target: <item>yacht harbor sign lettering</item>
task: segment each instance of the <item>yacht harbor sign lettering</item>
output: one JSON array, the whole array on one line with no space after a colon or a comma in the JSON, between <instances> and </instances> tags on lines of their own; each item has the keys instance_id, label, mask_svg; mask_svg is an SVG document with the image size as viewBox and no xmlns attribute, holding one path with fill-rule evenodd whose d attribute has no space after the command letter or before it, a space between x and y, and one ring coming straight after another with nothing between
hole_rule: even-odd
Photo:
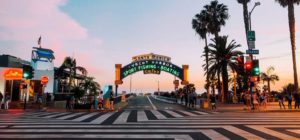
<instances>
[{"instance_id":1,"label":"yacht harbor sign lettering","mask_svg":"<svg viewBox=\"0 0 300 140\"><path fill-rule=\"evenodd\" d=\"M159 74L161 70L169 73L181 79L183 79L183 70L179 67L169 62L158 60L141 60L143 61L139 61L133 62L129 64L122 68L121 69L121 80L129 75L139 71L147 71L150 73L149 71L155 71L155 74Z\"/></svg>"}]
</instances>

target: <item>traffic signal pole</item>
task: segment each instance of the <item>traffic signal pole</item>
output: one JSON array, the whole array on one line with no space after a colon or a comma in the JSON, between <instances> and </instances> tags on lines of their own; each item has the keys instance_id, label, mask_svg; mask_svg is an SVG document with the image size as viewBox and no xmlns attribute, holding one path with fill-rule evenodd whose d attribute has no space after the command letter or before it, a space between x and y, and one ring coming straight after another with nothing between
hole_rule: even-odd
<instances>
[{"instance_id":1,"label":"traffic signal pole","mask_svg":"<svg viewBox=\"0 0 300 140\"><path fill-rule=\"evenodd\" d=\"M249 85L250 89L251 99L252 109L254 109L253 100L253 95L252 88L255 87L255 83L253 81L253 85L251 79L252 74L250 73L249 77L250 87ZM259 6L260 4L260 2L255 2L255 4L252 9L249 13L248 15L249 25L249 30L251 31L252 31L251 22L251 15L256 6ZM248 33L249 31L247 33L247 39L248 49L250 50L252 49L249 44ZM249 55L251 63L253 62L253 54L250 53Z\"/></svg>"}]
</instances>

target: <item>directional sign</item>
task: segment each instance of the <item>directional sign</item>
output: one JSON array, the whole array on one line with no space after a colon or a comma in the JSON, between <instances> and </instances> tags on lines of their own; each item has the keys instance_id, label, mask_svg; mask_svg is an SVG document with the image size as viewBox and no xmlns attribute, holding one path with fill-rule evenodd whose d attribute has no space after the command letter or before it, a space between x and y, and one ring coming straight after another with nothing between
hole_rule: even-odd
<instances>
[{"instance_id":1,"label":"directional sign","mask_svg":"<svg viewBox=\"0 0 300 140\"><path fill-rule=\"evenodd\" d=\"M255 41L248 41L248 48L251 49L255 49Z\"/></svg>"},{"instance_id":2,"label":"directional sign","mask_svg":"<svg viewBox=\"0 0 300 140\"><path fill-rule=\"evenodd\" d=\"M246 54L259 54L259 50L246 50Z\"/></svg>"},{"instance_id":3,"label":"directional sign","mask_svg":"<svg viewBox=\"0 0 300 140\"><path fill-rule=\"evenodd\" d=\"M255 31L248 31L247 34L247 40L250 41L255 41L256 40L255 35Z\"/></svg>"}]
</instances>

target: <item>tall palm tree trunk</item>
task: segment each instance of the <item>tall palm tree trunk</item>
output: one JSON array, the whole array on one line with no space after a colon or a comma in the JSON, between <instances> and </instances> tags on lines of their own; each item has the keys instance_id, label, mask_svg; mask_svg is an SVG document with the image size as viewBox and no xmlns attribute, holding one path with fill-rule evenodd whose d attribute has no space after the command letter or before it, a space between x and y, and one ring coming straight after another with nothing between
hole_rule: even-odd
<instances>
[{"instance_id":1,"label":"tall palm tree trunk","mask_svg":"<svg viewBox=\"0 0 300 140\"><path fill-rule=\"evenodd\" d=\"M295 35L296 30L295 29L295 23L294 10L294 6L292 2L289 2L288 9L289 26L290 31L290 35L292 50L293 67L294 75L294 79L295 91L299 90L298 89L298 82L297 71L296 56L295 52L296 48Z\"/></svg>"},{"instance_id":2,"label":"tall palm tree trunk","mask_svg":"<svg viewBox=\"0 0 300 140\"><path fill-rule=\"evenodd\" d=\"M207 95L208 99L210 95L210 84L208 72L208 48L206 34L205 36L205 50L206 64L206 74L207 72L206 76L207 88L207 93L208 97Z\"/></svg>"},{"instance_id":3,"label":"tall palm tree trunk","mask_svg":"<svg viewBox=\"0 0 300 140\"><path fill-rule=\"evenodd\" d=\"M221 85L220 74L221 73L217 72L217 84L218 94L220 98L219 99L221 102L223 97L222 96Z\"/></svg>"},{"instance_id":4,"label":"tall palm tree trunk","mask_svg":"<svg viewBox=\"0 0 300 140\"><path fill-rule=\"evenodd\" d=\"M270 80L268 80L267 82L268 90L269 95L271 93L270 84Z\"/></svg>"},{"instance_id":5,"label":"tall palm tree trunk","mask_svg":"<svg viewBox=\"0 0 300 140\"><path fill-rule=\"evenodd\" d=\"M222 78L223 82L222 87L223 85L222 89L223 88L225 98L224 98L226 103L229 103L229 99L228 88L228 77L227 64L223 64L222 69Z\"/></svg>"}]
</instances>

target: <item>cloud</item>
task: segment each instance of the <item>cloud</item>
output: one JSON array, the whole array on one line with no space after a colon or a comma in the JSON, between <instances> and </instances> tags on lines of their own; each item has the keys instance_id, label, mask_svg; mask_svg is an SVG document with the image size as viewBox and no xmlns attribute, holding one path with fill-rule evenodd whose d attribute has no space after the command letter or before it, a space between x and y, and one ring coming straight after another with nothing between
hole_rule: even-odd
<instances>
[{"instance_id":1,"label":"cloud","mask_svg":"<svg viewBox=\"0 0 300 140\"><path fill-rule=\"evenodd\" d=\"M95 46L100 46L102 43L102 39L89 36L88 30L61 10L60 7L65 5L68 1L64 0L50 0L46 1L34 0L0 0L0 46L1 54L5 53L29 60L31 55L31 49L33 46L37 46L37 40L40 35L42 36L42 46L54 50L56 58L55 65L59 66L65 57L76 54L76 57L87 59L86 50L93 50L97 48ZM98 51L99 53L99 47L97 47Z\"/></svg>"}]
</instances>

